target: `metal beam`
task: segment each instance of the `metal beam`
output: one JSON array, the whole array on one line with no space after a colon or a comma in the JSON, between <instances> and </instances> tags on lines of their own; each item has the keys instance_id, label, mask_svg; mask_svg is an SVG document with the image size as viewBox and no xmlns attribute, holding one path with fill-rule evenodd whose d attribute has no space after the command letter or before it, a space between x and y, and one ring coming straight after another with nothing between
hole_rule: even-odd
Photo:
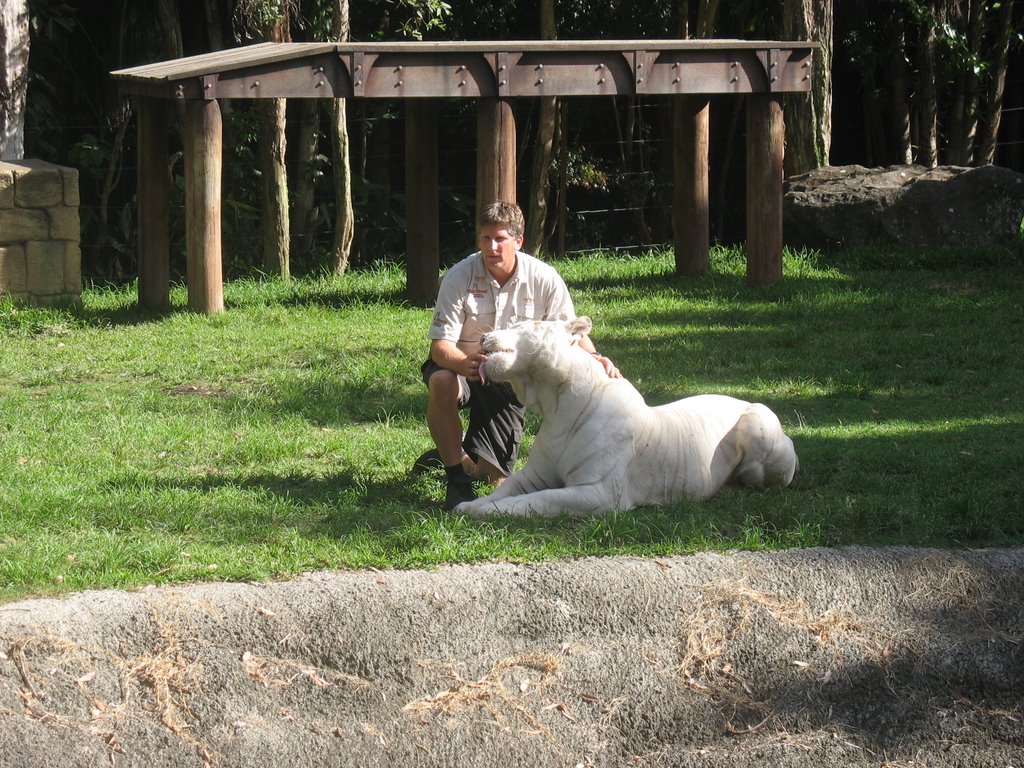
<instances>
[{"instance_id":1,"label":"metal beam","mask_svg":"<svg viewBox=\"0 0 1024 768\"><path fill-rule=\"evenodd\" d=\"M262 44L112 72L125 93L186 99L217 98L473 98L655 94L772 93L809 91L813 44L804 42L637 40L608 42L582 41L517 41L482 43L302 43Z\"/></svg>"}]
</instances>

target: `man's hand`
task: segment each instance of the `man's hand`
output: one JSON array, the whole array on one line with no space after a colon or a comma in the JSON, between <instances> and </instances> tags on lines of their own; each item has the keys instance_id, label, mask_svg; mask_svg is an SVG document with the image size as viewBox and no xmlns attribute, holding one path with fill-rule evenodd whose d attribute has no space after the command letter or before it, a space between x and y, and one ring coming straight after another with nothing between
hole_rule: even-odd
<instances>
[{"instance_id":1,"label":"man's hand","mask_svg":"<svg viewBox=\"0 0 1024 768\"><path fill-rule=\"evenodd\" d=\"M466 372L462 374L469 381L482 381L480 370L481 366L486 359L486 354L480 353L470 353L465 359Z\"/></svg>"},{"instance_id":2,"label":"man's hand","mask_svg":"<svg viewBox=\"0 0 1024 768\"><path fill-rule=\"evenodd\" d=\"M622 378L622 374L610 359L599 353L593 343L589 336L583 336L580 340L579 344L582 349L588 352L601 364L609 378Z\"/></svg>"},{"instance_id":3,"label":"man's hand","mask_svg":"<svg viewBox=\"0 0 1024 768\"><path fill-rule=\"evenodd\" d=\"M486 359L486 355L479 350L467 353L462 351L455 343L444 340L434 340L431 345L431 357L436 364L460 376L464 377L469 381L480 381L479 369L482 362Z\"/></svg>"},{"instance_id":4,"label":"man's hand","mask_svg":"<svg viewBox=\"0 0 1024 768\"><path fill-rule=\"evenodd\" d=\"M597 353L592 353L596 360L601 364L609 378L622 378L622 374L612 361L611 359Z\"/></svg>"}]
</instances>

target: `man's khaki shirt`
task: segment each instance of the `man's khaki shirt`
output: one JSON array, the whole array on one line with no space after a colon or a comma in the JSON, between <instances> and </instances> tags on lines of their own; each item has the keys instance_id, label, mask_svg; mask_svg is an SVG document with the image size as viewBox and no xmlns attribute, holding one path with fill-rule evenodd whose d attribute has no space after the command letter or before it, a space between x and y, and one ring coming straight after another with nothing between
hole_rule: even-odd
<instances>
[{"instance_id":1,"label":"man's khaki shirt","mask_svg":"<svg viewBox=\"0 0 1024 768\"><path fill-rule=\"evenodd\" d=\"M457 263L446 272L440 287L433 321L428 335L431 340L446 340L455 342L462 351L468 354L479 350L481 335L489 331L504 329L522 320L575 319L575 310L565 282L554 268L534 256L521 252L517 253L517 272L501 287L488 271L481 255L478 251Z\"/></svg>"}]
</instances>

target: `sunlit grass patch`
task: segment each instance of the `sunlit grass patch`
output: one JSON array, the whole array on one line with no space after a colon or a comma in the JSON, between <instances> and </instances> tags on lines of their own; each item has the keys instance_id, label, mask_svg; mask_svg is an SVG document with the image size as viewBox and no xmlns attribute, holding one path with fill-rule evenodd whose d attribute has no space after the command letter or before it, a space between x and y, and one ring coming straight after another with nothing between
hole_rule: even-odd
<instances>
[{"instance_id":1,"label":"sunlit grass patch","mask_svg":"<svg viewBox=\"0 0 1024 768\"><path fill-rule=\"evenodd\" d=\"M187 311L184 288L175 288L169 312L139 311L133 289L87 289L78 309L30 308L0 298L0 590L8 597L65 589L213 579L272 579L321 568L418 567L487 560L530 561L616 554L654 557L705 550L762 549L858 543L951 546L1002 546L1023 540L1024 366L1017 323L1024 301L1024 279L1017 263L997 255L910 254L911 268L887 254L785 253L783 283L762 289L746 285L743 250L714 248L710 275L686 279L675 276L671 253L590 254L560 262L579 312L595 319L594 339L653 404L707 391L764 402L777 412L797 446L802 466L792 488L768 493L729 491L709 500L618 512L603 518L470 520L439 510L440 478L410 476L410 464L430 443L425 426L425 392L419 376L431 311L404 302L404 272L399 266L288 282L247 280L226 285L227 312L210 318ZM531 416L524 445L527 453L538 421Z\"/></svg>"}]
</instances>

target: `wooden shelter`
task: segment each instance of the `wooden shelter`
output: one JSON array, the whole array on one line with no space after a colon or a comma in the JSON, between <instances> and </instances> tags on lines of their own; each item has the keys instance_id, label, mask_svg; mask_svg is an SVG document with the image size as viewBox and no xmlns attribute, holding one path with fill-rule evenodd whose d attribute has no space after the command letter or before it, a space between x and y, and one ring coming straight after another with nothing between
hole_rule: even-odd
<instances>
[{"instance_id":1,"label":"wooden shelter","mask_svg":"<svg viewBox=\"0 0 1024 768\"><path fill-rule=\"evenodd\" d=\"M136 97L138 120L139 292L142 306L166 306L169 299L168 191L165 184L151 182L166 175L170 102L184 101L187 278L190 307L203 313L223 310L221 251L221 100L265 98L365 98L405 100L408 216L407 285L412 298L429 303L436 293L439 268L438 219L437 99L477 98L477 200L515 199L516 138L511 99L542 96L675 95L682 107L676 111L674 220L677 268L688 275L706 270L709 250L707 148L695 126L707 119L710 94L734 94L747 100L747 231L748 281L764 285L782 278L783 93L810 91L813 44L804 41L666 40L353 43L263 43L112 72L123 92Z\"/></svg>"}]
</instances>

